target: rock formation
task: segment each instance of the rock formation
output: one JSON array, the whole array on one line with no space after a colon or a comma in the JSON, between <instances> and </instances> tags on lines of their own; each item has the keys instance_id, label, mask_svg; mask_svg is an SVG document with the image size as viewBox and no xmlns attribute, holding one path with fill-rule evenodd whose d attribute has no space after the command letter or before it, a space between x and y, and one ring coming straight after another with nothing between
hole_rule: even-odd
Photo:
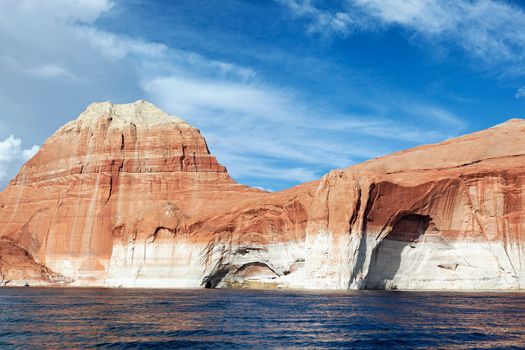
<instances>
[{"instance_id":1,"label":"rock formation","mask_svg":"<svg viewBox=\"0 0 525 350\"><path fill-rule=\"evenodd\" d=\"M372 289L517 289L525 288L524 226L522 185L525 175L521 161L525 160L525 121L516 120L470 135L397 153L342 170L334 170L320 179L274 194L237 184L210 153L199 131L178 118L166 114L147 102L138 101L132 104L114 105L108 102L93 104L75 120L58 130L25 165L0 195L0 276L3 284L18 285L26 283L124 287L246 287L251 288Z\"/></svg>"}]
</instances>

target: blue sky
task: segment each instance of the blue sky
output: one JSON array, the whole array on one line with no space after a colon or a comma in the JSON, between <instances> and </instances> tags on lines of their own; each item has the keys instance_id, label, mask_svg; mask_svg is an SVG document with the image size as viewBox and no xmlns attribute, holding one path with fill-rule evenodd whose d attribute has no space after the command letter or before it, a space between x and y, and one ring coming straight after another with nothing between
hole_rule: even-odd
<instances>
[{"instance_id":1,"label":"blue sky","mask_svg":"<svg viewBox=\"0 0 525 350\"><path fill-rule=\"evenodd\" d=\"M296 0L240 1L41 0L4 0L0 7L0 188L16 174L20 165L59 127L77 116L90 102L110 100L118 104L145 98L202 130L212 151L238 182L275 190L318 178L331 169L344 167L416 145L435 142L495 125L511 118L525 117L525 8L520 1L357 0L311 1Z\"/></svg>"}]
</instances>

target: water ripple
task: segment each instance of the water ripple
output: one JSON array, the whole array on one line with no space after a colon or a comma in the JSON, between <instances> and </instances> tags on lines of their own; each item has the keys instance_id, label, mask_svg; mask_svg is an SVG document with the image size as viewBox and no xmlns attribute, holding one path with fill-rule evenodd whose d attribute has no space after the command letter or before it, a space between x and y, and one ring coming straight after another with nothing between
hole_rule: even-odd
<instances>
[{"instance_id":1,"label":"water ripple","mask_svg":"<svg viewBox=\"0 0 525 350\"><path fill-rule=\"evenodd\" d=\"M1 288L0 293L0 348L12 347L22 349L89 348L110 348L125 349L148 348L234 349L239 348L320 349L348 348L367 349L425 349L429 348L458 349L485 348L520 349L525 347L525 294L513 293L421 293L366 291L338 293L226 290L147 290L99 289Z\"/></svg>"}]
</instances>

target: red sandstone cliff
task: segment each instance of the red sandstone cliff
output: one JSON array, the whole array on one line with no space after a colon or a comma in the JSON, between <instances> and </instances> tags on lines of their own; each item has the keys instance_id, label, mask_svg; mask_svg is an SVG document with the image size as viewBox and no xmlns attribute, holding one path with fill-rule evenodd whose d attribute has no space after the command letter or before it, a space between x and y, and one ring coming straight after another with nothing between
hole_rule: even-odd
<instances>
[{"instance_id":1,"label":"red sandstone cliff","mask_svg":"<svg viewBox=\"0 0 525 350\"><path fill-rule=\"evenodd\" d=\"M525 275L522 260L524 233L522 182L524 172L521 163L525 156L525 121L515 120L487 130L438 144L419 147L328 174L319 180L276 193L268 193L236 184L211 154L198 130L142 101L127 105L95 104L48 139L36 156L26 163L0 196L0 270L3 280L15 284L30 280L51 283L58 281L75 285L190 287L219 287L226 286L288 288L504 289L522 288Z\"/></svg>"}]
</instances>

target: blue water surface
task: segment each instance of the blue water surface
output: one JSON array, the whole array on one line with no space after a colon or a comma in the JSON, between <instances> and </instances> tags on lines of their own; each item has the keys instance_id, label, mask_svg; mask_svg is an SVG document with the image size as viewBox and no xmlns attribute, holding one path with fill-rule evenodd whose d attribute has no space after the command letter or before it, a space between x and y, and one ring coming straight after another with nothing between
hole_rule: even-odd
<instances>
[{"instance_id":1,"label":"blue water surface","mask_svg":"<svg viewBox=\"0 0 525 350\"><path fill-rule=\"evenodd\" d=\"M261 291L245 290L181 290L32 288L0 288L0 347L30 349L80 348L171 348L216 349L257 348L333 349L344 348L369 349L385 348L392 349L458 349L485 348L514 349L525 348L525 293L454 293L363 291L331 293L323 292Z\"/></svg>"}]
</instances>

